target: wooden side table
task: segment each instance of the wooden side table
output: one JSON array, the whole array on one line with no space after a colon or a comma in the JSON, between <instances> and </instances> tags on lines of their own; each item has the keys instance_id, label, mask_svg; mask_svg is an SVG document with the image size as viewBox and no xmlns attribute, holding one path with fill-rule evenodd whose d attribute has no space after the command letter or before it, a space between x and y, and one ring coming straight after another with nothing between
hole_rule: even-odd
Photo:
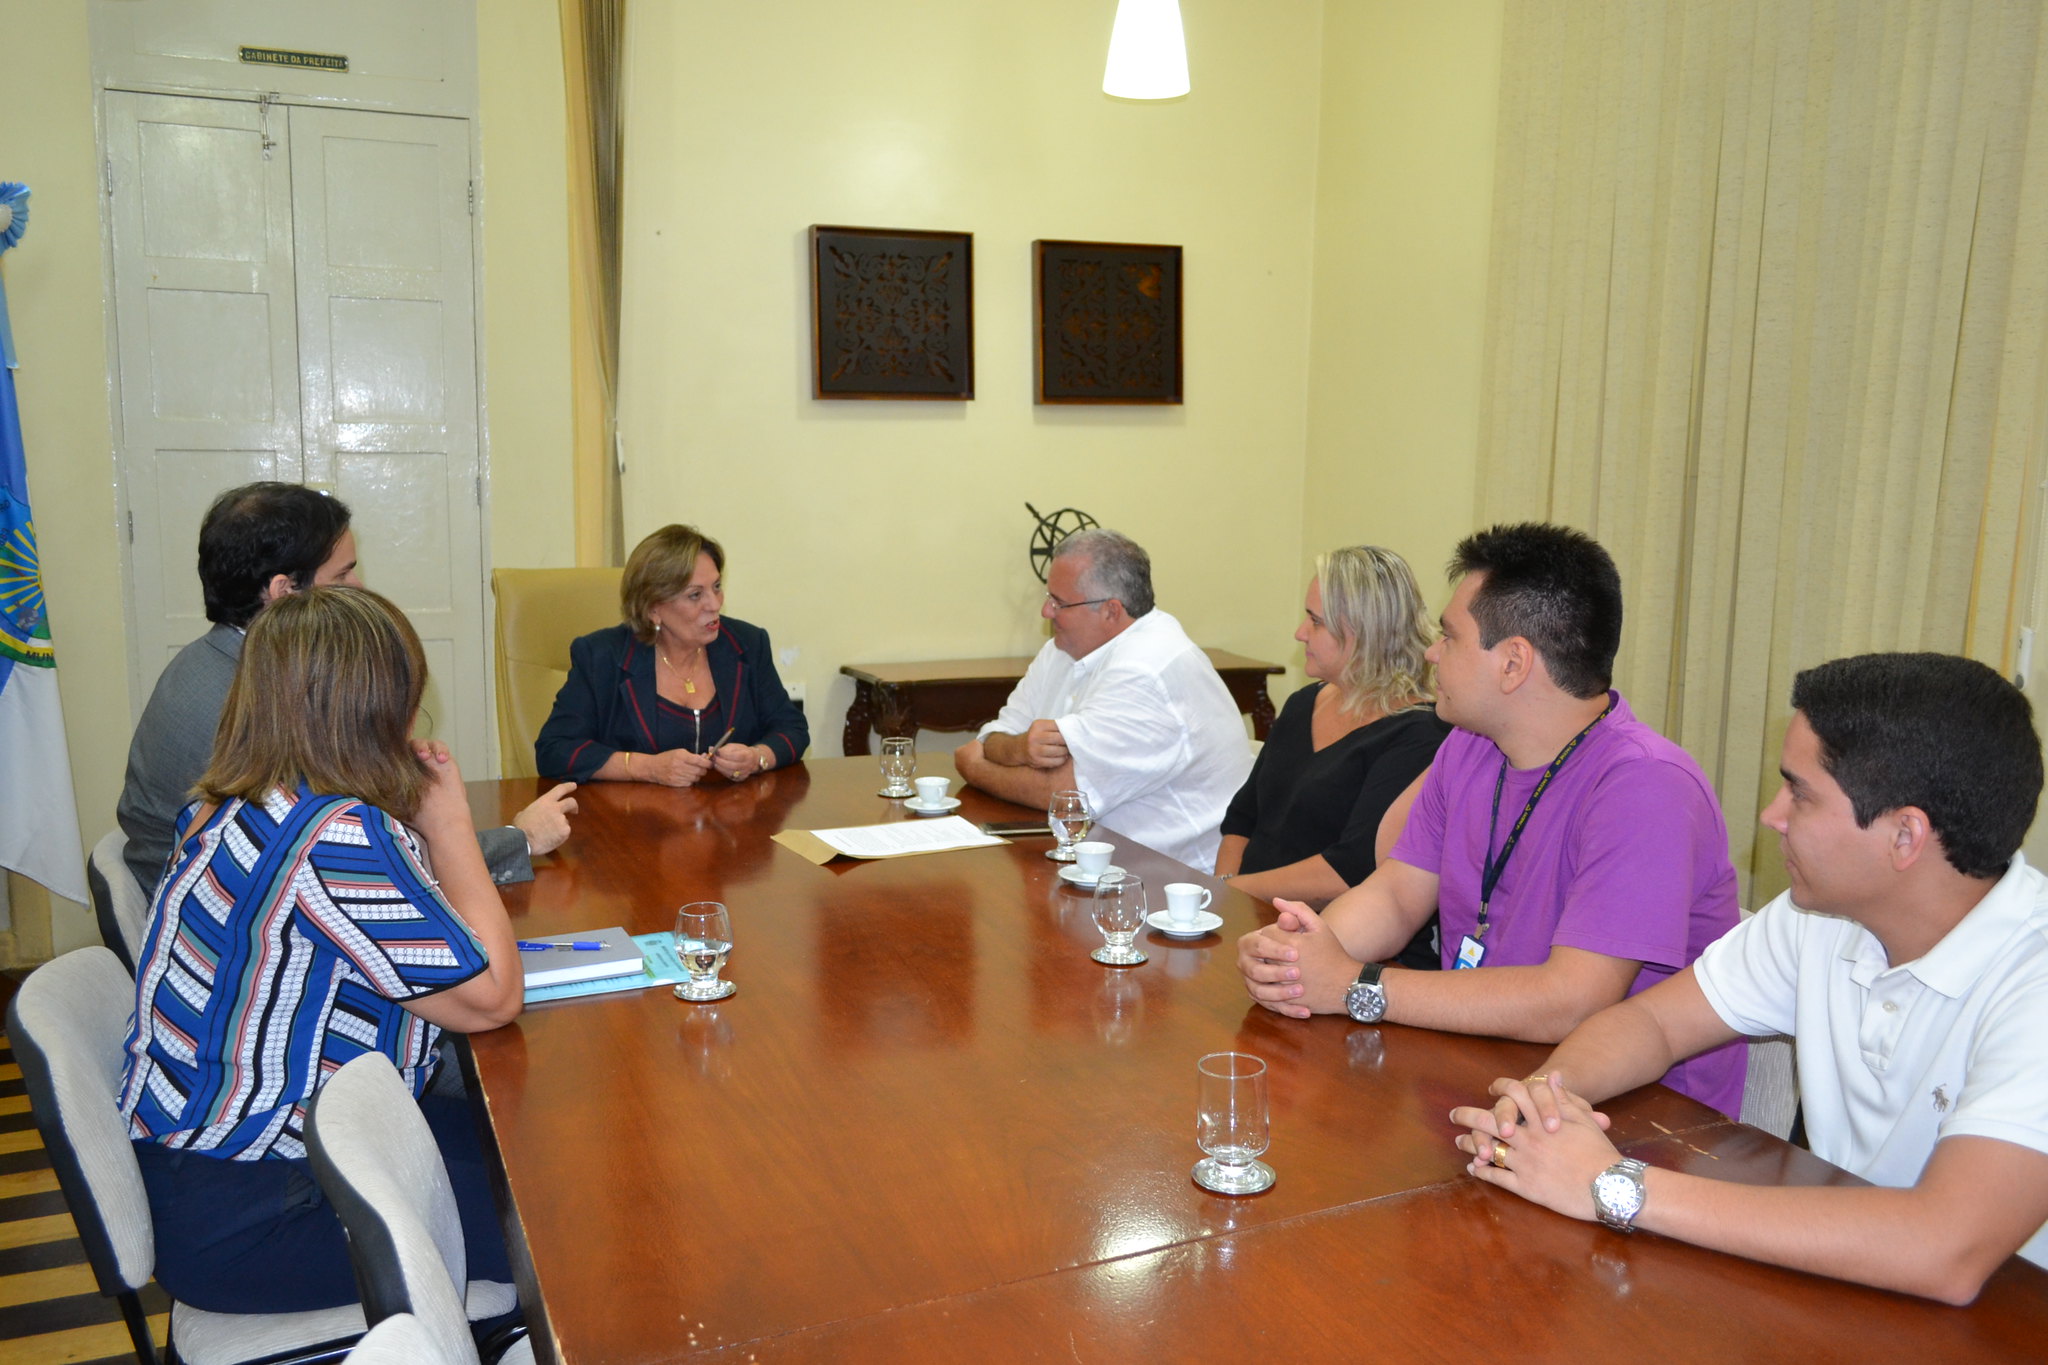
<instances>
[{"instance_id":1,"label":"wooden side table","mask_svg":"<svg viewBox=\"0 0 2048 1365\"><path fill-rule=\"evenodd\" d=\"M846 665L839 671L855 680L855 695L846 717L842 751L848 756L870 754L870 731L887 736L913 736L919 729L972 730L995 718L1032 659L1028 656ZM1284 672L1283 666L1209 648L1206 652L1242 712L1251 716L1256 738L1265 740L1276 714L1267 690L1267 677Z\"/></svg>"}]
</instances>

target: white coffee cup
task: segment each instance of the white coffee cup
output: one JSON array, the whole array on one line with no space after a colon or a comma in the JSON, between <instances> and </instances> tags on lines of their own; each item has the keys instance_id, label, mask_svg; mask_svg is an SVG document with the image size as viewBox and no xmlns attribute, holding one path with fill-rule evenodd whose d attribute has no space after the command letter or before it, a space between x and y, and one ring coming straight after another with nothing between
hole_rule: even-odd
<instances>
[{"instance_id":1,"label":"white coffee cup","mask_svg":"<svg viewBox=\"0 0 2048 1365\"><path fill-rule=\"evenodd\" d=\"M1196 884L1184 883L1172 883L1165 886L1169 921L1177 926L1191 926L1201 912L1207 909L1213 898L1209 889Z\"/></svg>"},{"instance_id":2,"label":"white coffee cup","mask_svg":"<svg viewBox=\"0 0 2048 1365\"><path fill-rule=\"evenodd\" d=\"M917 777L914 781L918 803L927 807L936 807L943 804L948 798L949 779L942 776Z\"/></svg>"},{"instance_id":3,"label":"white coffee cup","mask_svg":"<svg viewBox=\"0 0 2048 1365\"><path fill-rule=\"evenodd\" d=\"M1084 841L1074 845L1077 869L1081 874L1090 878L1099 878L1109 866L1116 846L1108 842Z\"/></svg>"}]
</instances>

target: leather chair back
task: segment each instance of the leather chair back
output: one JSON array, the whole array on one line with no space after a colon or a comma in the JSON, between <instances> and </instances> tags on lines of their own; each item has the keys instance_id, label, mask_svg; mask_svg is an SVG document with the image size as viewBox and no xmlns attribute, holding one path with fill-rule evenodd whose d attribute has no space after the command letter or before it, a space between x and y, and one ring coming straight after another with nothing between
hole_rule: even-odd
<instances>
[{"instance_id":1,"label":"leather chair back","mask_svg":"<svg viewBox=\"0 0 2048 1365\"><path fill-rule=\"evenodd\" d=\"M621 569L614 567L558 569L497 569L492 579L496 602L496 643L497 710L501 771L506 778L536 776L534 742L568 673L570 645L575 638L618 622Z\"/></svg>"}]
</instances>

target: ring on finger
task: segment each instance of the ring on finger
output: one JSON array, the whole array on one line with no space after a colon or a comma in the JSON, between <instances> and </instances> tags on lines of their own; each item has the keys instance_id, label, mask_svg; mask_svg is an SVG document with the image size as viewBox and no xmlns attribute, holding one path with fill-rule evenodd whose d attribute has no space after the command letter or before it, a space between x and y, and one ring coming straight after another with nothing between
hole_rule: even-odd
<instances>
[{"instance_id":1,"label":"ring on finger","mask_svg":"<svg viewBox=\"0 0 2048 1365\"><path fill-rule=\"evenodd\" d=\"M1507 1163L1506 1159L1509 1149L1503 1142L1495 1141L1492 1145L1490 1164L1496 1168L1507 1169Z\"/></svg>"}]
</instances>

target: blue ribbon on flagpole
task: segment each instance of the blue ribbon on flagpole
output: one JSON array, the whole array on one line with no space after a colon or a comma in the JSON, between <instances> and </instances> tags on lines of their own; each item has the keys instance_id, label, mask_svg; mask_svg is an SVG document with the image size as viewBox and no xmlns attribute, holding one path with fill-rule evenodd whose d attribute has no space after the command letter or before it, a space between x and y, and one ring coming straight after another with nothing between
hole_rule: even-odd
<instances>
[{"instance_id":1,"label":"blue ribbon on flagpole","mask_svg":"<svg viewBox=\"0 0 2048 1365\"><path fill-rule=\"evenodd\" d=\"M25 232L28 216L29 186L18 182L0 182L0 217L9 220L0 229L0 254L14 246ZM18 360L13 341L5 296L4 281L0 281L0 366L10 370L18 368Z\"/></svg>"},{"instance_id":2,"label":"blue ribbon on flagpole","mask_svg":"<svg viewBox=\"0 0 2048 1365\"><path fill-rule=\"evenodd\" d=\"M53 661L31 511L28 501L25 461L12 371L18 366L7 318L4 281L0 281L0 687L4 687L16 662L49 668ZM16 245L26 228L28 187L17 182L0 182L0 208L12 211L0 214L9 220L0 229L0 254Z\"/></svg>"}]
</instances>

